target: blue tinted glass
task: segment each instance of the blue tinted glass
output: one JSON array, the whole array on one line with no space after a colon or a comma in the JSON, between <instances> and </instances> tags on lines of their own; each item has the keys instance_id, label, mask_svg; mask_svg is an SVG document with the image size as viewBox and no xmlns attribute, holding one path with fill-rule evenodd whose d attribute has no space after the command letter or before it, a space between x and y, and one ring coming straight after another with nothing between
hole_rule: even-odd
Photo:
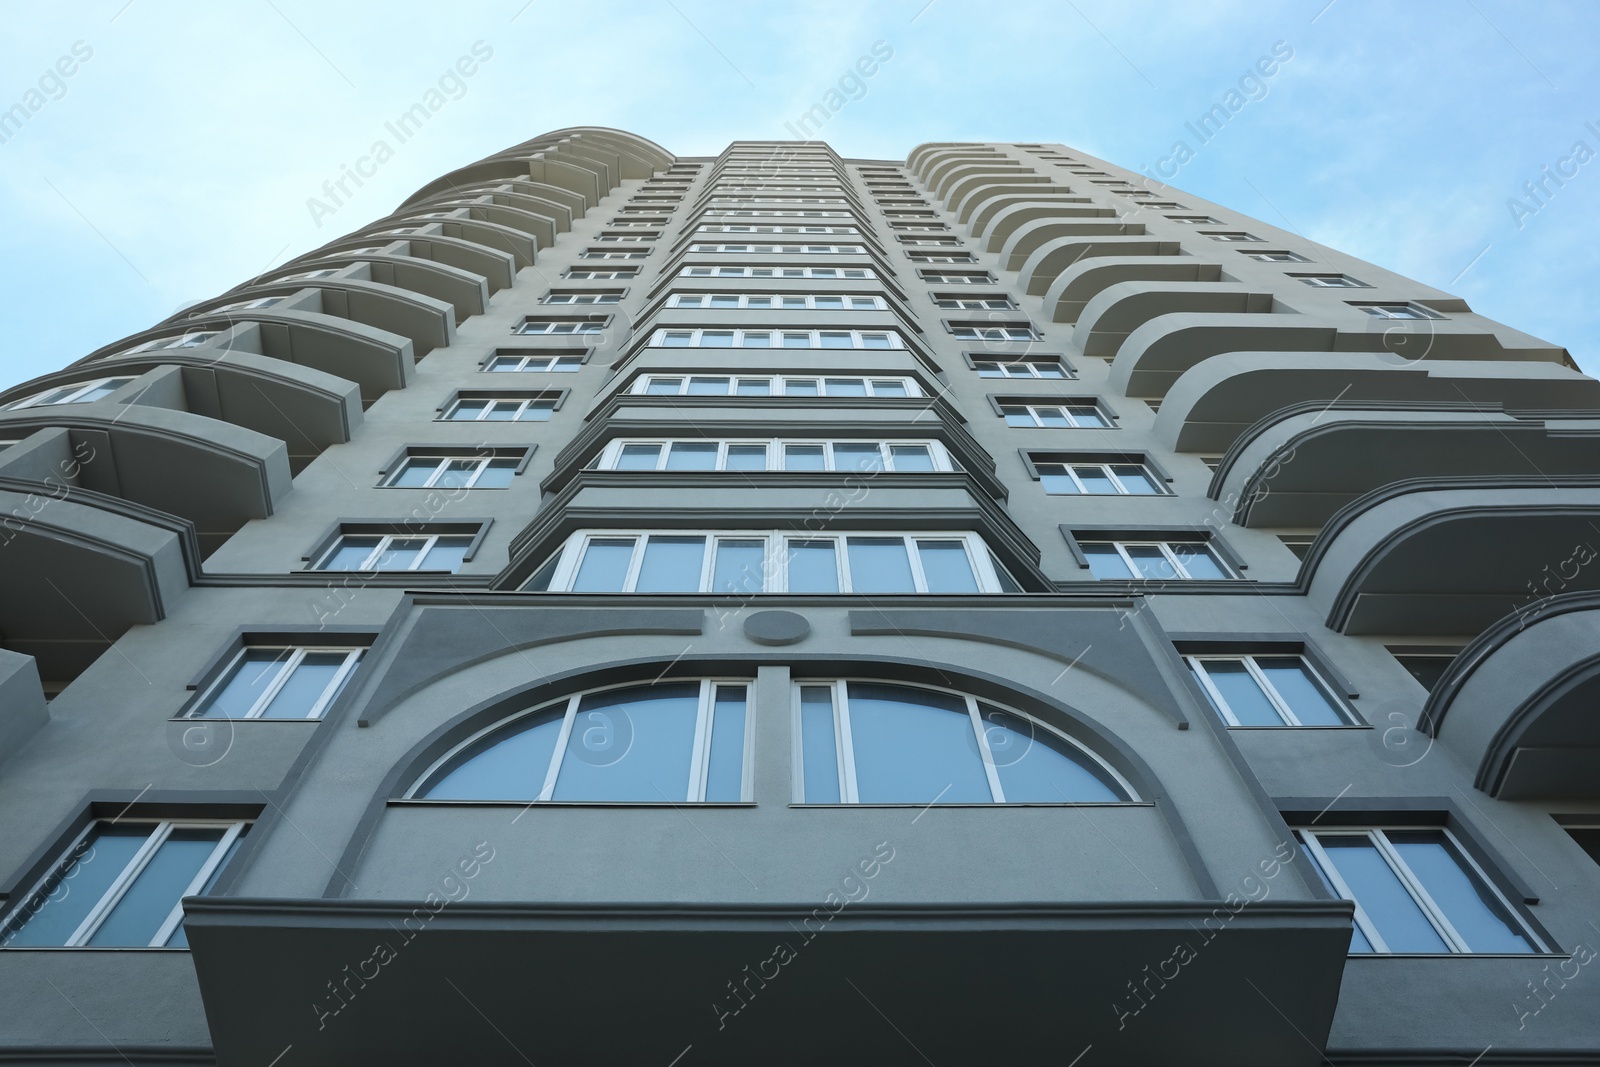
<instances>
[{"instance_id":1,"label":"blue tinted glass","mask_svg":"<svg viewBox=\"0 0 1600 1067\"><path fill-rule=\"evenodd\" d=\"M668 470L714 470L716 466L718 446L715 442L676 442L671 445L666 466Z\"/></svg>"},{"instance_id":2,"label":"blue tinted glass","mask_svg":"<svg viewBox=\"0 0 1600 1067\"><path fill-rule=\"evenodd\" d=\"M651 443L649 444L626 444L622 448L616 464L616 470L653 470L657 467L662 445Z\"/></svg>"},{"instance_id":3,"label":"blue tinted glass","mask_svg":"<svg viewBox=\"0 0 1600 1067\"><path fill-rule=\"evenodd\" d=\"M1139 572L1139 577L1146 579L1173 579L1177 577L1177 573L1158 546L1132 544L1125 546L1129 557Z\"/></svg>"},{"instance_id":4,"label":"blue tinted glass","mask_svg":"<svg viewBox=\"0 0 1600 1067\"><path fill-rule=\"evenodd\" d=\"M635 588L640 592L693 592L699 590L705 545L704 536L671 536L653 535L648 540Z\"/></svg>"},{"instance_id":5,"label":"blue tinted glass","mask_svg":"<svg viewBox=\"0 0 1600 1067\"><path fill-rule=\"evenodd\" d=\"M839 592L835 545L833 541L788 541L787 584L788 591L799 593L835 593Z\"/></svg>"},{"instance_id":6,"label":"blue tinted glass","mask_svg":"<svg viewBox=\"0 0 1600 1067\"><path fill-rule=\"evenodd\" d=\"M838 443L833 446L833 450L836 470L844 471L877 472L883 470L883 459L878 445L874 443Z\"/></svg>"},{"instance_id":7,"label":"blue tinted glass","mask_svg":"<svg viewBox=\"0 0 1600 1067\"><path fill-rule=\"evenodd\" d=\"M471 545L471 539L463 536L447 536L439 538L429 550L419 569L435 571L448 571L453 573L460 568Z\"/></svg>"},{"instance_id":8,"label":"blue tinted glass","mask_svg":"<svg viewBox=\"0 0 1600 1067\"><path fill-rule=\"evenodd\" d=\"M316 706L344 665L348 654L342 652L311 652L306 655L264 710L262 716L268 718L305 718Z\"/></svg>"},{"instance_id":9,"label":"blue tinted glass","mask_svg":"<svg viewBox=\"0 0 1600 1067\"><path fill-rule=\"evenodd\" d=\"M898 593L915 591L911 568L904 541L900 538L874 538L852 537L847 540L852 592L860 593Z\"/></svg>"},{"instance_id":10,"label":"blue tinted glass","mask_svg":"<svg viewBox=\"0 0 1600 1067\"><path fill-rule=\"evenodd\" d=\"M580 592L618 592L622 590L634 546L634 538L598 538L590 541L587 546L572 585L572 590Z\"/></svg>"},{"instance_id":11,"label":"blue tinted glass","mask_svg":"<svg viewBox=\"0 0 1600 1067\"><path fill-rule=\"evenodd\" d=\"M964 701L960 697L897 686L851 682L848 692L851 733L859 802L870 803L991 802L993 798Z\"/></svg>"},{"instance_id":12,"label":"blue tinted glass","mask_svg":"<svg viewBox=\"0 0 1600 1067\"><path fill-rule=\"evenodd\" d=\"M1204 545L1180 542L1171 545L1174 554L1192 578L1199 579L1225 579L1230 577Z\"/></svg>"},{"instance_id":13,"label":"blue tinted glass","mask_svg":"<svg viewBox=\"0 0 1600 1067\"><path fill-rule=\"evenodd\" d=\"M605 801L686 801L699 705L699 683L673 683L651 687L637 687L585 696L579 705L555 786L554 799Z\"/></svg>"},{"instance_id":14,"label":"blue tinted glass","mask_svg":"<svg viewBox=\"0 0 1600 1067\"><path fill-rule=\"evenodd\" d=\"M929 592L938 593L965 593L978 591L978 585L963 542L956 540L919 540L917 544L919 556Z\"/></svg>"},{"instance_id":15,"label":"blue tinted glass","mask_svg":"<svg viewBox=\"0 0 1600 1067\"><path fill-rule=\"evenodd\" d=\"M381 540L375 536L345 536L324 560L321 568L325 570L344 571L359 569L363 563L372 553Z\"/></svg>"},{"instance_id":16,"label":"blue tinted glass","mask_svg":"<svg viewBox=\"0 0 1600 1067\"><path fill-rule=\"evenodd\" d=\"M438 464L433 460L412 460L405 464L389 484L395 487L421 487L425 485L437 468Z\"/></svg>"},{"instance_id":17,"label":"blue tinted glass","mask_svg":"<svg viewBox=\"0 0 1600 1067\"><path fill-rule=\"evenodd\" d=\"M809 470L818 471L825 469L825 454L823 445L784 445L784 469L791 471Z\"/></svg>"},{"instance_id":18,"label":"blue tinted glass","mask_svg":"<svg viewBox=\"0 0 1600 1067\"><path fill-rule=\"evenodd\" d=\"M765 445L755 444L730 444L727 450L726 469L732 471L766 470L767 450Z\"/></svg>"},{"instance_id":19,"label":"blue tinted glass","mask_svg":"<svg viewBox=\"0 0 1600 1067\"><path fill-rule=\"evenodd\" d=\"M1391 832L1387 834L1396 851L1422 884L1428 895L1444 914L1450 925L1466 942L1472 952L1525 953L1536 951L1489 888L1467 870L1464 863L1445 842L1444 835L1438 831Z\"/></svg>"},{"instance_id":20,"label":"blue tinted glass","mask_svg":"<svg viewBox=\"0 0 1600 1067\"><path fill-rule=\"evenodd\" d=\"M492 733L457 758L417 795L426 799L526 801L536 800L542 790L555 748L566 706L565 702L518 721L503 732Z\"/></svg>"},{"instance_id":21,"label":"blue tinted glass","mask_svg":"<svg viewBox=\"0 0 1600 1067\"><path fill-rule=\"evenodd\" d=\"M1392 953L1445 953L1450 949L1425 917L1423 912L1379 852L1365 836L1320 836L1319 840L1346 884Z\"/></svg>"},{"instance_id":22,"label":"blue tinted glass","mask_svg":"<svg viewBox=\"0 0 1600 1067\"><path fill-rule=\"evenodd\" d=\"M147 946L193 882L221 839L224 827L200 828L175 828L132 883L88 942L92 946Z\"/></svg>"},{"instance_id":23,"label":"blue tinted glass","mask_svg":"<svg viewBox=\"0 0 1600 1067\"><path fill-rule=\"evenodd\" d=\"M227 866L239 849L249 828L248 823L234 839L224 855L195 895L208 895ZM185 927L181 921L166 942L168 947L188 947Z\"/></svg>"},{"instance_id":24,"label":"blue tinted glass","mask_svg":"<svg viewBox=\"0 0 1600 1067\"><path fill-rule=\"evenodd\" d=\"M153 828L150 824L130 824L119 826L97 823L86 839L77 845L35 896L31 898L14 914L0 943L6 946L63 946L144 844Z\"/></svg>"},{"instance_id":25,"label":"blue tinted glass","mask_svg":"<svg viewBox=\"0 0 1600 1067\"><path fill-rule=\"evenodd\" d=\"M244 651L243 657L228 679L207 702L200 714L212 717L243 717L275 681L295 650L283 648L249 648Z\"/></svg>"},{"instance_id":26,"label":"blue tinted glass","mask_svg":"<svg viewBox=\"0 0 1600 1067\"><path fill-rule=\"evenodd\" d=\"M1350 946L1348 951L1353 954L1374 952L1371 944L1361 930L1359 926L1352 921ZM1307 857L1319 880L1332 896L1339 896L1338 892L1322 868L1321 864L1308 854Z\"/></svg>"},{"instance_id":27,"label":"blue tinted glass","mask_svg":"<svg viewBox=\"0 0 1600 1067\"><path fill-rule=\"evenodd\" d=\"M1204 670L1240 725L1249 726L1283 726L1284 721L1264 694L1242 660L1222 660L1210 659L1203 661Z\"/></svg>"},{"instance_id":28,"label":"blue tinted glass","mask_svg":"<svg viewBox=\"0 0 1600 1067\"><path fill-rule=\"evenodd\" d=\"M1345 722L1333 702L1312 678L1307 667L1299 657L1258 657L1256 661L1263 674L1303 725L1339 725Z\"/></svg>"},{"instance_id":29,"label":"blue tinted glass","mask_svg":"<svg viewBox=\"0 0 1600 1067\"><path fill-rule=\"evenodd\" d=\"M801 689L801 721L803 777L803 800L808 803L837 803L841 801L837 762L837 749L832 694L828 687L806 686Z\"/></svg>"},{"instance_id":30,"label":"blue tinted glass","mask_svg":"<svg viewBox=\"0 0 1600 1067\"><path fill-rule=\"evenodd\" d=\"M708 763L705 797L706 801L738 801L742 799L745 735L746 691L744 686L717 686L714 702L711 745Z\"/></svg>"},{"instance_id":31,"label":"blue tinted glass","mask_svg":"<svg viewBox=\"0 0 1600 1067\"><path fill-rule=\"evenodd\" d=\"M935 470L934 460L927 446L921 445L894 445L890 448L894 469L898 472L918 472Z\"/></svg>"},{"instance_id":32,"label":"blue tinted glass","mask_svg":"<svg viewBox=\"0 0 1600 1067\"><path fill-rule=\"evenodd\" d=\"M1083 543L1080 546L1088 562L1092 574L1096 580L1129 579L1134 576L1115 547L1111 544Z\"/></svg>"},{"instance_id":33,"label":"blue tinted glass","mask_svg":"<svg viewBox=\"0 0 1600 1067\"><path fill-rule=\"evenodd\" d=\"M474 488L506 488L510 486L515 476L517 462L511 459L492 460L483 468L474 484Z\"/></svg>"},{"instance_id":34,"label":"blue tinted glass","mask_svg":"<svg viewBox=\"0 0 1600 1067\"><path fill-rule=\"evenodd\" d=\"M420 558L426 543L423 538L391 538L388 544L370 565L373 569L393 571L410 569L413 563Z\"/></svg>"},{"instance_id":35,"label":"blue tinted glass","mask_svg":"<svg viewBox=\"0 0 1600 1067\"><path fill-rule=\"evenodd\" d=\"M713 592L746 594L763 592L764 586L765 541L724 539L717 542L713 576Z\"/></svg>"},{"instance_id":36,"label":"blue tinted glass","mask_svg":"<svg viewBox=\"0 0 1600 1067\"><path fill-rule=\"evenodd\" d=\"M679 393L682 380L674 378L668 379L657 378L651 379L647 387L647 393L651 395L675 395Z\"/></svg>"},{"instance_id":37,"label":"blue tinted glass","mask_svg":"<svg viewBox=\"0 0 1600 1067\"><path fill-rule=\"evenodd\" d=\"M1057 735L1025 718L985 705L979 705L986 741L1007 802L1108 802L1127 799L1111 777Z\"/></svg>"},{"instance_id":38,"label":"blue tinted glass","mask_svg":"<svg viewBox=\"0 0 1600 1067\"><path fill-rule=\"evenodd\" d=\"M826 393L830 396L867 396L867 387L864 381L856 379L826 379Z\"/></svg>"}]
</instances>

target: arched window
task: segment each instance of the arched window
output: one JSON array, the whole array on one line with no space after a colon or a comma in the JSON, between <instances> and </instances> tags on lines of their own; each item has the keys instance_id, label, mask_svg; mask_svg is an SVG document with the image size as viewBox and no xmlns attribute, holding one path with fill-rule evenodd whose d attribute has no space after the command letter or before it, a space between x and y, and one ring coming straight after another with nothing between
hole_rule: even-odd
<instances>
[{"instance_id":1,"label":"arched window","mask_svg":"<svg viewBox=\"0 0 1600 1067\"><path fill-rule=\"evenodd\" d=\"M1114 771L1076 743L1032 718L959 694L889 683L861 681L801 682L795 686L795 798L803 803L1113 803L1136 799L1132 788Z\"/></svg>"},{"instance_id":2,"label":"arched window","mask_svg":"<svg viewBox=\"0 0 1600 1067\"><path fill-rule=\"evenodd\" d=\"M738 802L749 798L746 715L748 683L706 679L624 687L582 693L537 708L487 728L446 755L425 773L408 795L418 799L500 801Z\"/></svg>"}]
</instances>

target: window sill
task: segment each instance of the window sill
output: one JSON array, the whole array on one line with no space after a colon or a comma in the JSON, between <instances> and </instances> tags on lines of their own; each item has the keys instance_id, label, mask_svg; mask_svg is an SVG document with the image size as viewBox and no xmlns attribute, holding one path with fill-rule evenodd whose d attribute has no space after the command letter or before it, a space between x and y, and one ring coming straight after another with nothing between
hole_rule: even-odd
<instances>
[{"instance_id":1,"label":"window sill","mask_svg":"<svg viewBox=\"0 0 1600 1067\"><path fill-rule=\"evenodd\" d=\"M660 808L664 809L690 807L698 809L711 808L756 808L756 801L592 801L558 800L453 800L400 797L389 799L386 803L391 806L484 808Z\"/></svg>"},{"instance_id":2,"label":"window sill","mask_svg":"<svg viewBox=\"0 0 1600 1067\"><path fill-rule=\"evenodd\" d=\"M787 807L796 808L853 810L858 809L900 809L923 810L931 808L951 809L1080 808L1152 808L1156 805L1151 801L1046 801L1042 802L961 802L939 803L895 802L869 803L821 803L791 802Z\"/></svg>"}]
</instances>

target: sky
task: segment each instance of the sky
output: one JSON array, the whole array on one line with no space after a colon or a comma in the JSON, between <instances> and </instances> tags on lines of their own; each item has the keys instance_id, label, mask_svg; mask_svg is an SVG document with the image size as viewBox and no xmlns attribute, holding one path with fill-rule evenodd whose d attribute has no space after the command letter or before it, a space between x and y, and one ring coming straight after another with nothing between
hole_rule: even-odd
<instances>
[{"instance_id":1,"label":"sky","mask_svg":"<svg viewBox=\"0 0 1600 1067\"><path fill-rule=\"evenodd\" d=\"M683 155L714 155L733 139L779 139L877 46L892 53L818 132L842 155L900 160L923 141L1058 141L1463 297L1477 312L1567 348L1587 373L1600 372L1600 5L1593 0L1522 5L1503 0L1258 0L1158 3L1135 0L864 0L798 3L749 0L387 0L381 5L324 0L90 0L50 5L4 1L0 59L0 112L22 103L27 121L0 130L0 389L48 372L377 218L436 176L544 132L572 125L618 126ZM447 103L403 145L384 129L477 49L475 73L444 82ZM330 212L322 189L383 139L394 149L375 174ZM1249 102L1204 145L1185 127L1238 88ZM1280 58L1271 78L1247 80L1262 56ZM1180 139L1194 155L1173 158Z\"/></svg>"}]
</instances>

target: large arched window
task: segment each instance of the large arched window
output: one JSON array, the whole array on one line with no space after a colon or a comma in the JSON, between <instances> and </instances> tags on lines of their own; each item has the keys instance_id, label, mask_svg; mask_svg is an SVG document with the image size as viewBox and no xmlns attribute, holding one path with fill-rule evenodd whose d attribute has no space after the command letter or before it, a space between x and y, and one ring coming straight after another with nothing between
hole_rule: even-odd
<instances>
[{"instance_id":1,"label":"large arched window","mask_svg":"<svg viewBox=\"0 0 1600 1067\"><path fill-rule=\"evenodd\" d=\"M1076 743L1031 718L960 694L896 684L864 681L806 682L795 684L795 799L804 803L1114 803L1136 799L1132 788L1114 771Z\"/></svg>"},{"instance_id":2,"label":"large arched window","mask_svg":"<svg viewBox=\"0 0 1600 1067\"><path fill-rule=\"evenodd\" d=\"M582 693L537 708L490 727L458 746L427 771L408 795L417 799L499 801L736 802L749 799L746 714L748 683L706 679L624 687Z\"/></svg>"}]
</instances>

